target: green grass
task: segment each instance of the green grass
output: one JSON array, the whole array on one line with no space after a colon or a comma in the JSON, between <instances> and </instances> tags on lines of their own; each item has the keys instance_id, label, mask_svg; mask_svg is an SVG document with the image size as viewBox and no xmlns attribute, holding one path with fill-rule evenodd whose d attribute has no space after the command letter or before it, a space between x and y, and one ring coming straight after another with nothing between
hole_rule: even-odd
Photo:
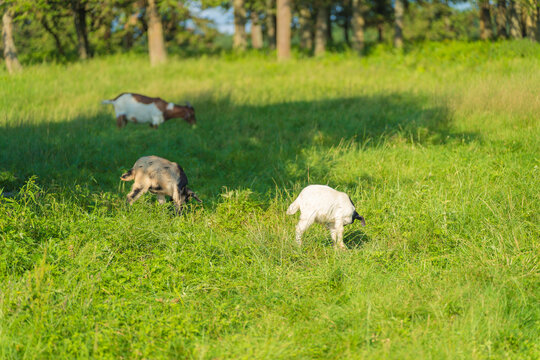
<instances>
[{"instance_id":1,"label":"green grass","mask_svg":"<svg viewBox=\"0 0 540 360\"><path fill-rule=\"evenodd\" d=\"M123 358L127 359L192 358L289 358L470 359L498 358L535 359L540 356L539 256L540 220L540 96L540 47L524 41L519 43L426 45L403 54L376 49L363 60L348 54L329 55L321 59L297 59L283 65L256 53L236 58L171 59L167 65L150 69L144 56L117 56L68 65L36 65L13 77L0 73L0 189L19 192L15 198L0 198L0 358ZM350 250L336 253L324 228L314 225L306 234L301 250L292 239L296 217L285 216L285 208L304 186L311 183L323 183L349 193L368 226L350 225L344 236ZM141 155L159 155L181 164L204 204L191 206L180 218L148 194L130 208L124 203L129 186L118 179ZM155 130L143 125L116 130L111 107L101 106L99 101L125 91L140 92L178 102L188 100L197 108L198 126L191 129L185 122L172 120Z\"/></svg>"}]
</instances>

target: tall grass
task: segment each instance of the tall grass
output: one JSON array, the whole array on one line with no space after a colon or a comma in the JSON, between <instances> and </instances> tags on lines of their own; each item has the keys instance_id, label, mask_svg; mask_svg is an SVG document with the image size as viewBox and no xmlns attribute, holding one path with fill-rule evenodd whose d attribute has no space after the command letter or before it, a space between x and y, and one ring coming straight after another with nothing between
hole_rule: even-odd
<instances>
[{"instance_id":1,"label":"tall grass","mask_svg":"<svg viewBox=\"0 0 540 360\"><path fill-rule=\"evenodd\" d=\"M283 65L257 54L234 58L171 59L165 66L150 69L144 57L124 55L68 65L37 65L12 78L0 73L0 189L18 194L13 198L0 197L0 358L385 358L464 358L539 358L539 265L540 114L540 50L536 44L523 43L429 45L401 54L378 49L362 60L348 54L329 55L322 59L297 59ZM324 183L350 194L368 227L348 226L345 236L349 251L335 252L325 228L314 226L305 234L304 247L296 248L293 238L295 220L283 212L302 187L311 183ZM191 185L205 203L191 206L180 218L148 194L130 208L123 202L128 189L118 178L140 156L154 154L179 162L186 171ZM115 129L112 108L99 105L101 99L111 98L124 91L139 92L177 102L188 100L195 106L199 124L193 128L179 120L171 120L156 130L141 125Z\"/></svg>"}]
</instances>

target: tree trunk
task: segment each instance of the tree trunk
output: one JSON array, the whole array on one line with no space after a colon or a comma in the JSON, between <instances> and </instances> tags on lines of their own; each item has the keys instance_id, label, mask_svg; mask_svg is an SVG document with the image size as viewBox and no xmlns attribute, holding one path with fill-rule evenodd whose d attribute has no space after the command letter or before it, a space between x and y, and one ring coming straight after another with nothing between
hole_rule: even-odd
<instances>
[{"instance_id":1,"label":"tree trunk","mask_svg":"<svg viewBox=\"0 0 540 360\"><path fill-rule=\"evenodd\" d=\"M112 22L114 21L114 17L112 17L108 16L106 21L105 22L105 27L103 37L103 39L106 45L107 52L109 53L113 51L112 38L112 31L111 26L112 28Z\"/></svg>"},{"instance_id":2,"label":"tree trunk","mask_svg":"<svg viewBox=\"0 0 540 360\"><path fill-rule=\"evenodd\" d=\"M306 7L302 7L299 11L300 38L300 47L311 51L313 44L312 38L313 32L312 21L312 17L310 9Z\"/></svg>"},{"instance_id":3,"label":"tree trunk","mask_svg":"<svg viewBox=\"0 0 540 360\"><path fill-rule=\"evenodd\" d=\"M234 26L235 28L233 40L233 48L239 50L245 50L247 44L245 27L246 21L246 17L245 0L233 0L234 20Z\"/></svg>"},{"instance_id":4,"label":"tree trunk","mask_svg":"<svg viewBox=\"0 0 540 360\"><path fill-rule=\"evenodd\" d=\"M275 0L266 0L266 31L268 43L269 48L274 49L276 44L276 13Z\"/></svg>"},{"instance_id":5,"label":"tree trunk","mask_svg":"<svg viewBox=\"0 0 540 360\"><path fill-rule=\"evenodd\" d=\"M344 20L343 25L344 39L347 46L350 46L351 44L349 33L351 26L351 2L350 0L345 2L343 9L343 14Z\"/></svg>"},{"instance_id":6,"label":"tree trunk","mask_svg":"<svg viewBox=\"0 0 540 360\"><path fill-rule=\"evenodd\" d=\"M500 39L504 39L508 38L507 28L507 15L506 0L498 0L497 5L497 14L496 18L497 30L497 37Z\"/></svg>"},{"instance_id":7,"label":"tree trunk","mask_svg":"<svg viewBox=\"0 0 540 360\"><path fill-rule=\"evenodd\" d=\"M403 25L404 9L404 5L403 0L395 0L395 6L394 10L395 20L394 46L397 48L403 48Z\"/></svg>"},{"instance_id":8,"label":"tree trunk","mask_svg":"<svg viewBox=\"0 0 540 360\"><path fill-rule=\"evenodd\" d=\"M365 45L364 34L365 21L364 17L365 5L365 0L352 0L352 20L353 40L353 44L352 42L353 49L360 53L363 51Z\"/></svg>"},{"instance_id":9,"label":"tree trunk","mask_svg":"<svg viewBox=\"0 0 540 360\"><path fill-rule=\"evenodd\" d=\"M252 24L251 29L251 37L252 47L255 49L261 49L263 46L263 40L262 29L259 14L255 10L251 10L251 20Z\"/></svg>"},{"instance_id":10,"label":"tree trunk","mask_svg":"<svg viewBox=\"0 0 540 360\"><path fill-rule=\"evenodd\" d=\"M519 4L516 0L511 0L510 5L510 37L514 39L518 39L522 38L522 33L520 21L520 16L521 12L520 9Z\"/></svg>"},{"instance_id":11,"label":"tree trunk","mask_svg":"<svg viewBox=\"0 0 540 360\"><path fill-rule=\"evenodd\" d=\"M480 38L483 40L490 40L492 37L492 28L490 8L489 0L481 0L479 5L480 7L480 17L479 21L480 25Z\"/></svg>"},{"instance_id":12,"label":"tree trunk","mask_svg":"<svg viewBox=\"0 0 540 360\"><path fill-rule=\"evenodd\" d=\"M86 15L87 11L86 8L86 4L81 2L80 0L71 0L71 7L73 15L74 20L74 24L77 36L77 45L79 57L82 60L88 59L91 56L87 30Z\"/></svg>"},{"instance_id":13,"label":"tree trunk","mask_svg":"<svg viewBox=\"0 0 540 360\"><path fill-rule=\"evenodd\" d=\"M128 28L125 28L125 33L122 38L122 45L124 50L126 51L130 50L133 46L133 40L134 35L132 31Z\"/></svg>"},{"instance_id":14,"label":"tree trunk","mask_svg":"<svg viewBox=\"0 0 540 360\"><path fill-rule=\"evenodd\" d=\"M535 28L533 18L535 9L532 6L524 10L524 22L526 37L534 42L535 38Z\"/></svg>"},{"instance_id":15,"label":"tree trunk","mask_svg":"<svg viewBox=\"0 0 540 360\"><path fill-rule=\"evenodd\" d=\"M167 54L164 39L162 22L157 9L155 0L148 0L147 15L148 13L148 29L147 31L148 41L150 62L152 66L162 63L166 62Z\"/></svg>"},{"instance_id":16,"label":"tree trunk","mask_svg":"<svg viewBox=\"0 0 540 360\"><path fill-rule=\"evenodd\" d=\"M327 15L327 6L321 6L317 9L317 13L315 29L315 47L314 52L315 56L323 55L326 50L326 45L328 32L327 25L328 25L327 20L328 16Z\"/></svg>"},{"instance_id":17,"label":"tree trunk","mask_svg":"<svg viewBox=\"0 0 540 360\"><path fill-rule=\"evenodd\" d=\"M277 56L278 60L286 60L290 58L291 42L291 23L292 19L291 6L291 0L277 0Z\"/></svg>"},{"instance_id":18,"label":"tree trunk","mask_svg":"<svg viewBox=\"0 0 540 360\"><path fill-rule=\"evenodd\" d=\"M2 32L3 46L4 50L3 52L7 70L11 74L22 70L22 66L18 60L16 47L14 42L13 33L13 15L9 7L4 13L2 19Z\"/></svg>"},{"instance_id":19,"label":"tree trunk","mask_svg":"<svg viewBox=\"0 0 540 360\"><path fill-rule=\"evenodd\" d=\"M536 8L536 41L539 42L540 42L540 2L538 2Z\"/></svg>"},{"instance_id":20,"label":"tree trunk","mask_svg":"<svg viewBox=\"0 0 540 360\"><path fill-rule=\"evenodd\" d=\"M381 21L377 23L377 31L378 35L377 40L378 43L382 43L384 40L384 23Z\"/></svg>"},{"instance_id":21,"label":"tree trunk","mask_svg":"<svg viewBox=\"0 0 540 360\"><path fill-rule=\"evenodd\" d=\"M61 56L65 58L66 57L64 49L61 41L59 36L53 29L49 23L47 19L45 14L41 14L40 17L40 21L45 30L52 36L55 42L56 47L57 51L60 55Z\"/></svg>"},{"instance_id":22,"label":"tree trunk","mask_svg":"<svg viewBox=\"0 0 540 360\"><path fill-rule=\"evenodd\" d=\"M327 22L326 29L326 43L329 44L333 44L333 31L331 17L331 6L329 6L327 7L326 16L326 24Z\"/></svg>"},{"instance_id":23,"label":"tree trunk","mask_svg":"<svg viewBox=\"0 0 540 360\"><path fill-rule=\"evenodd\" d=\"M133 34L132 32L128 30L124 35L122 39L122 45L124 50L127 51L131 49L133 45Z\"/></svg>"}]
</instances>

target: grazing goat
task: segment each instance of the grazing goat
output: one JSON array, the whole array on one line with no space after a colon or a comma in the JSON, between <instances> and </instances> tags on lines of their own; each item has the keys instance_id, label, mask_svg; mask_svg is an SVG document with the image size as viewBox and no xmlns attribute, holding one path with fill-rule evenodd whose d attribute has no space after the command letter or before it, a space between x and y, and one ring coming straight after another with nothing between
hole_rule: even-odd
<instances>
[{"instance_id":1,"label":"grazing goat","mask_svg":"<svg viewBox=\"0 0 540 360\"><path fill-rule=\"evenodd\" d=\"M128 121L135 123L149 123L151 127L156 128L162 123L167 120L175 118L182 118L192 125L196 123L195 112L193 107L187 102L186 106L177 105L171 102L167 102L160 98L155 98L133 93L122 93L112 100L103 100L101 104L113 104L117 121L117 126L121 128L126 125Z\"/></svg>"},{"instance_id":2,"label":"grazing goat","mask_svg":"<svg viewBox=\"0 0 540 360\"><path fill-rule=\"evenodd\" d=\"M121 176L121 180L126 181L134 180L131 192L127 195L127 199L130 205L142 195L148 191L156 195L160 204L165 203L165 196L171 196L175 206L177 214L181 213L183 205L191 198L199 202L202 202L192 190L187 187L188 181L186 174L178 164L156 156L146 156L138 159L132 168Z\"/></svg>"},{"instance_id":3,"label":"grazing goat","mask_svg":"<svg viewBox=\"0 0 540 360\"><path fill-rule=\"evenodd\" d=\"M336 248L346 249L343 238L344 225L350 224L359 219L364 227L365 225L365 219L357 213L354 205L348 195L323 185L309 185L302 190L297 198L289 207L287 211L287 215L294 215L299 209L301 213L299 221L296 227L296 241L300 247L302 243L301 238L303 233L315 222L325 224L330 231L332 239Z\"/></svg>"}]
</instances>

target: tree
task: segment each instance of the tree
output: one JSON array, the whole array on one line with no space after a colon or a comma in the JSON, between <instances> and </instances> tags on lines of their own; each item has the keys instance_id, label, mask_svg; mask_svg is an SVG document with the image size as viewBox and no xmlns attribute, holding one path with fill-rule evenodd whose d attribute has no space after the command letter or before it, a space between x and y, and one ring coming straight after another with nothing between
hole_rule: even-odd
<instances>
[{"instance_id":1,"label":"tree","mask_svg":"<svg viewBox=\"0 0 540 360\"><path fill-rule=\"evenodd\" d=\"M147 14L148 16L148 45L150 61L151 65L156 65L162 63L166 61L167 54L164 41L163 30L161 19L158 13L155 0L148 0Z\"/></svg>"},{"instance_id":2,"label":"tree","mask_svg":"<svg viewBox=\"0 0 540 360\"><path fill-rule=\"evenodd\" d=\"M323 55L326 50L326 46L328 33L327 25L328 26L327 20L328 14L328 9L325 3L319 1L316 11L317 11L315 29L315 42L314 55L317 56Z\"/></svg>"},{"instance_id":3,"label":"tree","mask_svg":"<svg viewBox=\"0 0 540 360\"><path fill-rule=\"evenodd\" d=\"M539 42L540 42L540 2L537 2L536 9L536 41Z\"/></svg>"},{"instance_id":4,"label":"tree","mask_svg":"<svg viewBox=\"0 0 540 360\"><path fill-rule=\"evenodd\" d=\"M305 48L303 49L311 50L313 46L313 21L312 14L309 3L303 3L299 5L298 16L300 36L300 47Z\"/></svg>"},{"instance_id":5,"label":"tree","mask_svg":"<svg viewBox=\"0 0 540 360\"><path fill-rule=\"evenodd\" d=\"M501 39L505 39L508 37L507 28L506 30L507 22L507 15L506 0L498 0L497 3L496 25L497 29L497 37Z\"/></svg>"},{"instance_id":6,"label":"tree","mask_svg":"<svg viewBox=\"0 0 540 360\"><path fill-rule=\"evenodd\" d=\"M258 12L252 10L250 16L252 25L251 28L251 37L252 47L255 49L261 49L263 46L263 38L261 22Z\"/></svg>"},{"instance_id":7,"label":"tree","mask_svg":"<svg viewBox=\"0 0 540 360\"><path fill-rule=\"evenodd\" d=\"M117 15L118 22L121 29L119 32L121 35L121 43L123 50L127 51L131 49L133 46L137 36L137 26L145 19L142 15L145 11L146 0L130 1ZM140 31L141 34L144 31Z\"/></svg>"},{"instance_id":8,"label":"tree","mask_svg":"<svg viewBox=\"0 0 540 360\"><path fill-rule=\"evenodd\" d=\"M403 23L404 9L404 5L403 0L395 0L394 15L395 13L395 24L394 43L395 48L403 48Z\"/></svg>"},{"instance_id":9,"label":"tree","mask_svg":"<svg viewBox=\"0 0 540 360\"><path fill-rule=\"evenodd\" d=\"M286 60L290 58L291 46L291 22L292 18L291 9L291 0L277 0L277 56L278 60Z\"/></svg>"},{"instance_id":10,"label":"tree","mask_svg":"<svg viewBox=\"0 0 540 360\"><path fill-rule=\"evenodd\" d=\"M13 14L11 8L7 8L4 12L2 19L2 35L4 52L4 57L7 69L10 74L21 71L22 67L18 59L17 51L14 40L13 35Z\"/></svg>"},{"instance_id":11,"label":"tree","mask_svg":"<svg viewBox=\"0 0 540 360\"><path fill-rule=\"evenodd\" d=\"M234 22L234 27L233 48L240 50L245 50L247 42L246 37L245 27L246 21L246 17L245 0L233 0Z\"/></svg>"},{"instance_id":12,"label":"tree","mask_svg":"<svg viewBox=\"0 0 540 360\"><path fill-rule=\"evenodd\" d=\"M61 15L54 11L47 12L45 11L38 11L36 14L36 18L41 24L47 33L53 37L58 54L63 58L67 57L61 37L60 33L55 25L60 23Z\"/></svg>"},{"instance_id":13,"label":"tree","mask_svg":"<svg viewBox=\"0 0 540 360\"><path fill-rule=\"evenodd\" d=\"M492 37L492 28L490 8L489 0L480 0L479 6L480 8L480 16L479 20L480 28L480 38L483 40L490 40Z\"/></svg>"},{"instance_id":14,"label":"tree","mask_svg":"<svg viewBox=\"0 0 540 360\"><path fill-rule=\"evenodd\" d=\"M264 4L258 1L253 1L250 5L251 32L251 44L254 49L261 49L263 46L263 38L261 17L261 13L263 9Z\"/></svg>"},{"instance_id":15,"label":"tree","mask_svg":"<svg viewBox=\"0 0 540 360\"><path fill-rule=\"evenodd\" d=\"M326 30L326 42L332 44L333 44L333 37L332 18L332 6L328 4L326 14L326 23L327 21Z\"/></svg>"},{"instance_id":16,"label":"tree","mask_svg":"<svg viewBox=\"0 0 540 360\"><path fill-rule=\"evenodd\" d=\"M523 9L524 27L524 35L531 40L535 40L535 21L533 21L535 14L535 7L532 0L523 0L522 9Z\"/></svg>"},{"instance_id":17,"label":"tree","mask_svg":"<svg viewBox=\"0 0 540 360\"><path fill-rule=\"evenodd\" d=\"M90 45L88 39L88 35L86 18L87 12L87 2L83 0L70 0L70 4L74 22L77 38L77 46L79 58L83 60L88 58L91 56Z\"/></svg>"},{"instance_id":18,"label":"tree","mask_svg":"<svg viewBox=\"0 0 540 360\"><path fill-rule=\"evenodd\" d=\"M351 0L346 0L340 10L337 11L336 16L343 30L343 34L345 42L347 46L351 46L350 34L351 24Z\"/></svg>"},{"instance_id":19,"label":"tree","mask_svg":"<svg viewBox=\"0 0 540 360\"><path fill-rule=\"evenodd\" d=\"M351 21L353 33L353 40L352 45L353 49L360 53L364 50L364 36L365 16L365 0L352 0L352 21Z\"/></svg>"},{"instance_id":20,"label":"tree","mask_svg":"<svg viewBox=\"0 0 540 360\"><path fill-rule=\"evenodd\" d=\"M519 0L510 0L510 34L511 38L516 39L522 38L522 34L520 22L521 11L520 7Z\"/></svg>"},{"instance_id":21,"label":"tree","mask_svg":"<svg viewBox=\"0 0 540 360\"><path fill-rule=\"evenodd\" d=\"M369 5L367 14L368 14L366 25L371 26L375 26L377 30L378 34L377 42L384 42L384 24L392 21L394 14L394 9L390 0L366 0Z\"/></svg>"},{"instance_id":22,"label":"tree","mask_svg":"<svg viewBox=\"0 0 540 360\"><path fill-rule=\"evenodd\" d=\"M53 38L57 54L63 58L67 58L68 55L65 49L68 42L73 42L70 36L72 33L66 30L66 26L69 20L73 21L73 14L71 10L71 3L63 4L59 2L61 0L11 0L15 10L18 14L18 18L25 24L37 24L41 26L45 32Z\"/></svg>"},{"instance_id":23,"label":"tree","mask_svg":"<svg viewBox=\"0 0 540 360\"><path fill-rule=\"evenodd\" d=\"M269 48L274 49L276 45L276 4L275 0L266 0L266 14L265 18L266 30L267 39Z\"/></svg>"},{"instance_id":24,"label":"tree","mask_svg":"<svg viewBox=\"0 0 540 360\"><path fill-rule=\"evenodd\" d=\"M93 48L90 41L90 35L98 30L111 29L111 24L115 16L113 10L123 4L117 4L115 0L9 0L16 5L19 18L23 20L26 28L33 28L34 24L41 25L46 34L53 38L57 54L64 58L69 57L74 47L79 58L85 60L93 55ZM73 41L73 32L76 36Z\"/></svg>"}]
</instances>

